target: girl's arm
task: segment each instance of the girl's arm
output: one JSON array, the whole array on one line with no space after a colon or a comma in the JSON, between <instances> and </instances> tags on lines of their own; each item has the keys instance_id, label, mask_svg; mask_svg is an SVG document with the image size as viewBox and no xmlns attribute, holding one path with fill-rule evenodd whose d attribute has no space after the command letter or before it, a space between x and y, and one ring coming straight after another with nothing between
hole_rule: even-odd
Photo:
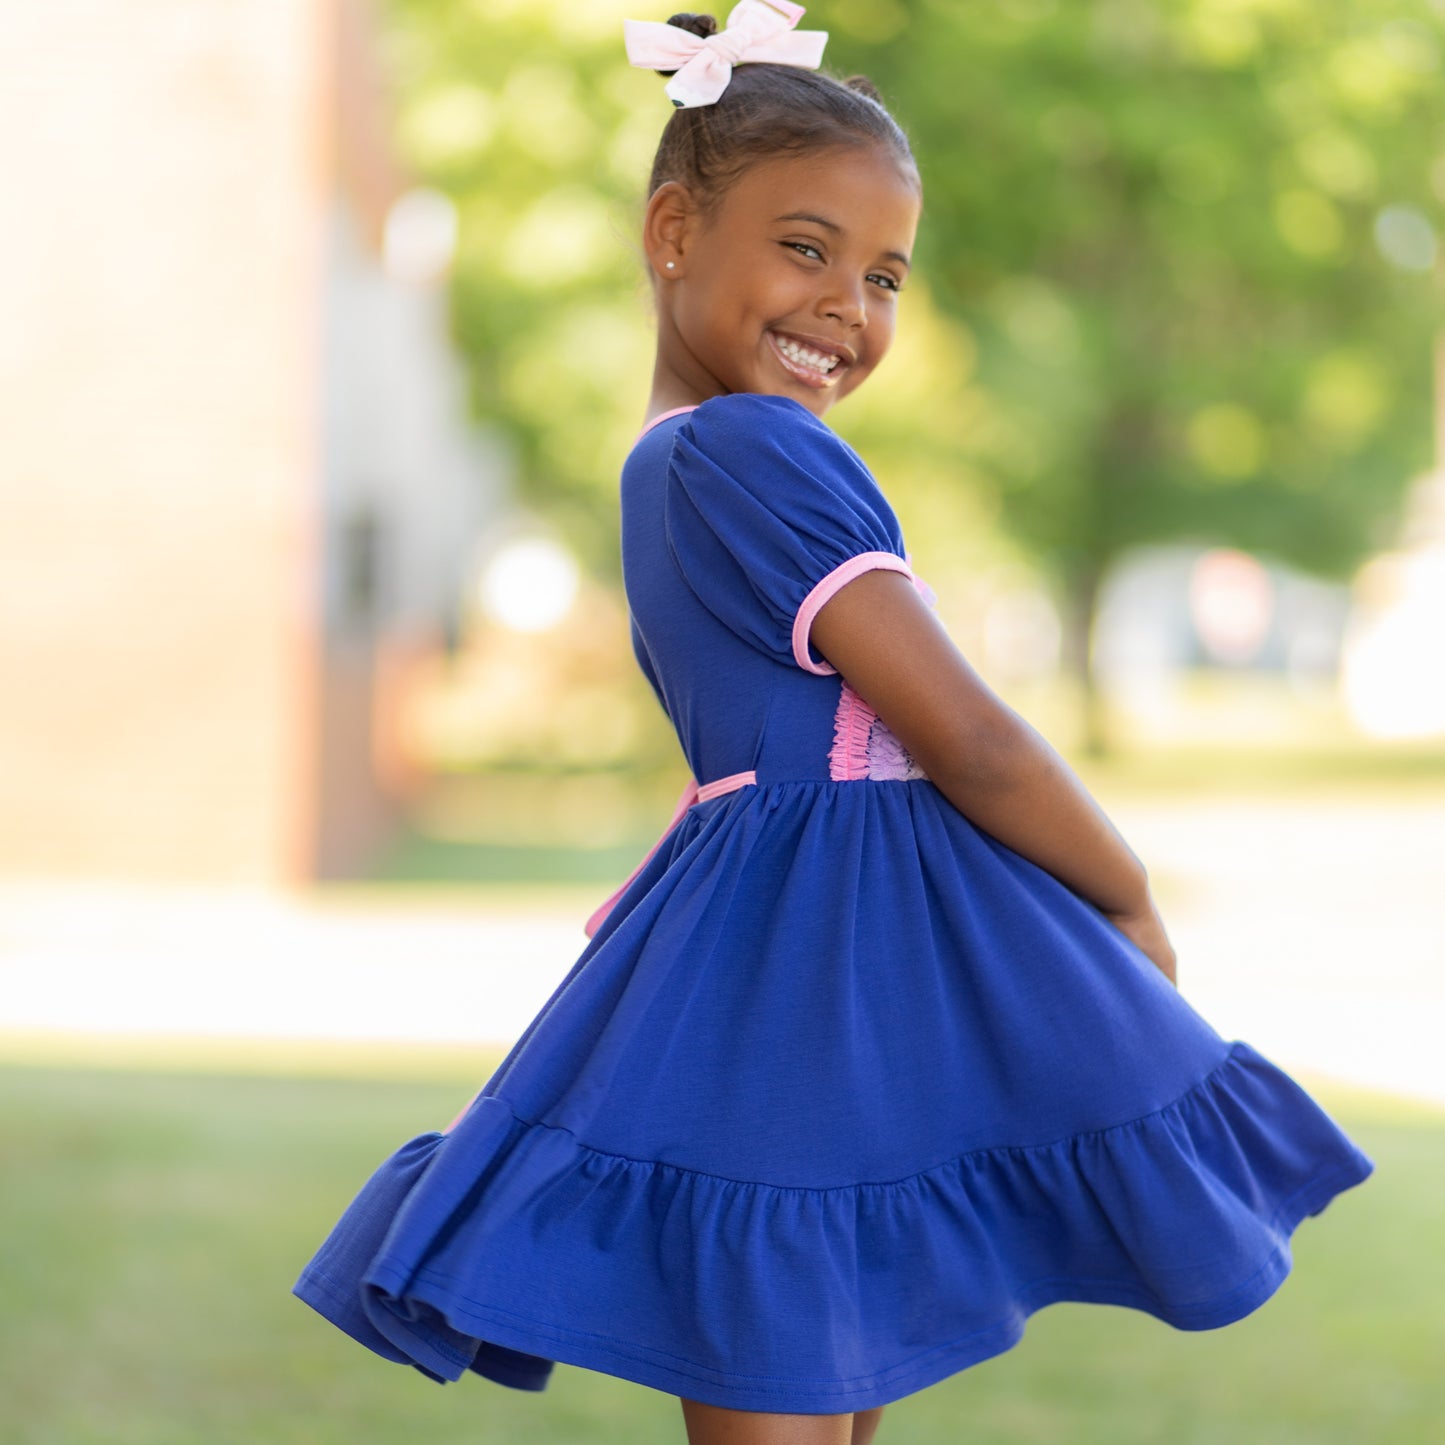
<instances>
[{"instance_id":1,"label":"girl's arm","mask_svg":"<svg viewBox=\"0 0 1445 1445\"><path fill-rule=\"evenodd\" d=\"M846 583L820 610L809 631L813 645L875 711L949 801L979 827L1059 879L1107 915L1174 982L1176 960L1151 896L1144 867L1067 764L1033 728L996 696L971 667L908 578L894 571L872 570Z\"/></svg>"}]
</instances>

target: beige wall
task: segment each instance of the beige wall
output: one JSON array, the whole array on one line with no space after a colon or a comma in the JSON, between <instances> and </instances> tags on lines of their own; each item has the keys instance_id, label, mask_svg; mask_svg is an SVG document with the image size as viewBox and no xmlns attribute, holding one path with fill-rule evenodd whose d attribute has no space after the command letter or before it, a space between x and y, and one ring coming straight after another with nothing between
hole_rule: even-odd
<instances>
[{"instance_id":1,"label":"beige wall","mask_svg":"<svg viewBox=\"0 0 1445 1445\"><path fill-rule=\"evenodd\" d=\"M0 10L0 709L0 870L284 882L308 871L314 830L317 613L314 583L319 277L327 161L330 0L49 0Z\"/></svg>"}]
</instances>

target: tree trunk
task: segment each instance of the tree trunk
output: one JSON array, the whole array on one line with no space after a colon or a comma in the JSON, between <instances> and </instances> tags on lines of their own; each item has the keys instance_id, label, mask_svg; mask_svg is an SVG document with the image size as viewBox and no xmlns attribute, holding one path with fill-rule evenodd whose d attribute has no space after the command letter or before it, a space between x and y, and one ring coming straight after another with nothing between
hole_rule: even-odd
<instances>
[{"instance_id":1,"label":"tree trunk","mask_svg":"<svg viewBox=\"0 0 1445 1445\"><path fill-rule=\"evenodd\" d=\"M1102 559L1079 559L1066 574L1061 656L1064 674L1075 684L1080 702L1080 735L1085 755L1097 758L1109 753L1109 737L1103 697L1100 692L1093 657L1092 636L1105 564Z\"/></svg>"}]
</instances>

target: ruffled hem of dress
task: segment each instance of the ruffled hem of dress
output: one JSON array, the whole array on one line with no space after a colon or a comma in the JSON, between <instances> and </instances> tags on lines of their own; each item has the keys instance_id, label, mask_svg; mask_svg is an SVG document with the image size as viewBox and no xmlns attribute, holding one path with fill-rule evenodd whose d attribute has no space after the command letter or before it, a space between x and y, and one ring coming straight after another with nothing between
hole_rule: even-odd
<instances>
[{"instance_id":1,"label":"ruffled hem of dress","mask_svg":"<svg viewBox=\"0 0 1445 1445\"><path fill-rule=\"evenodd\" d=\"M497 1096L482 1095L451 1135L420 1135L380 1167L298 1281L293 1292L365 1346L444 1382L471 1370L516 1389L543 1389L554 1360L615 1375L662 1391L736 1409L828 1414L887 1404L1014 1346L1033 1311L1064 1300L1139 1309L1182 1331L1218 1328L1252 1313L1275 1292L1291 1270L1290 1236L1300 1222L1370 1175L1374 1165L1288 1075L1238 1040L1221 1063L1175 1102L1134 1120L1048 1144L982 1149L901 1180L816 1189L741 1181L593 1150L565 1130L517 1119Z\"/></svg>"}]
</instances>

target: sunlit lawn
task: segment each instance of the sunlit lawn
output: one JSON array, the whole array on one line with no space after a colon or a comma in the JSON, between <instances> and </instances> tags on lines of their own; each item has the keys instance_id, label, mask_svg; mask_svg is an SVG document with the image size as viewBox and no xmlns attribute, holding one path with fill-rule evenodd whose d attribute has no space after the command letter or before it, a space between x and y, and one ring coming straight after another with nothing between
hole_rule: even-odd
<instances>
[{"instance_id":1,"label":"sunlit lawn","mask_svg":"<svg viewBox=\"0 0 1445 1445\"><path fill-rule=\"evenodd\" d=\"M289 1295L292 1279L366 1175L400 1141L447 1121L496 1064L496 1053L442 1048L226 1040L129 1042L0 1035L0 1445L290 1445L487 1445L681 1441L678 1410L670 1396L563 1365L543 1396L517 1394L474 1377L444 1388L368 1354ZM1379 1165L1375 1177L1302 1224L1295 1238L1296 1271L1275 1298L1249 1319L1220 1331L1186 1334L1126 1310L1061 1304L1038 1313L1017 1349L889 1407L880 1441L912 1445L997 1445L1020 1441L1131 1445L1430 1445L1445 1416L1445 1215L1438 1202L1445 1171L1445 1113L1304 1079ZM1174 747L1081 766L1105 804L1222 796L1291 800L1328 794L1410 808L1445 798L1445 756L1438 750L1347 748L1327 737L1297 749ZM408 836L368 881L331 886L336 894L398 893L398 881L446 878L509 904L566 886L579 911L624 875L665 820L672 796L654 788L625 836L602 848L520 843L481 790L446 814L455 823L473 808L484 828Z\"/></svg>"},{"instance_id":2,"label":"sunlit lawn","mask_svg":"<svg viewBox=\"0 0 1445 1445\"><path fill-rule=\"evenodd\" d=\"M353 1047L318 1056L310 1076L135 1067L88 1070L27 1065L0 1066L0 1439L11 1445L339 1442L360 1445L489 1445L494 1442L680 1441L678 1410L670 1396L564 1366L543 1396L517 1394L473 1377L446 1388L369 1355L288 1295L295 1274L367 1172L399 1141L448 1120L496 1060L459 1051L423 1054ZM1297 1231L1295 1274L1260 1312L1225 1330L1187 1335L1125 1310L1060 1304L1037 1314L1018 1348L890 1408L881 1438L916 1445L1017 1441L1261 1445L1426 1445L1445 1416L1444 1216L1439 1207L1445 1114L1311 1084L1379 1165L1375 1176ZM294 1044L268 1067L300 1065ZM385 1077L343 1077L366 1067ZM407 1077L418 1062L429 1081Z\"/></svg>"},{"instance_id":3,"label":"sunlit lawn","mask_svg":"<svg viewBox=\"0 0 1445 1445\"><path fill-rule=\"evenodd\" d=\"M1119 747L1104 757L1088 757L1070 745L1078 711L1058 686L1010 699L1059 748L1105 807L1232 798L1289 804L1310 800L1414 805L1445 802L1445 748L1438 740L1371 743L1348 731L1335 711L1305 708L1277 680L1261 690L1204 676L1190 680L1189 707L1178 708L1184 720L1198 714L1219 724L1140 741L1138 725L1116 724ZM425 800L370 871L368 882L390 884L418 882L613 885L626 876L666 822L686 767L670 754L651 774L614 779L617 803L605 826L582 826L574 839L535 837L537 816L596 818L595 776L539 773L481 772L438 776Z\"/></svg>"}]
</instances>

